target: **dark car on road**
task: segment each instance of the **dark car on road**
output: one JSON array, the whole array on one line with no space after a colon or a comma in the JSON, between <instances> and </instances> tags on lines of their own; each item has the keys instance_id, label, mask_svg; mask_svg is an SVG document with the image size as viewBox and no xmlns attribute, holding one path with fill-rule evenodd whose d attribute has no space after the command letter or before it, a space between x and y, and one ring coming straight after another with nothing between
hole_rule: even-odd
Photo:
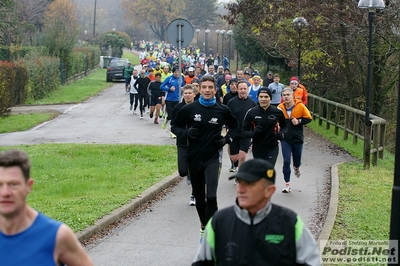
<instances>
[{"instance_id":1,"label":"dark car on road","mask_svg":"<svg viewBox=\"0 0 400 266\"><path fill-rule=\"evenodd\" d=\"M107 82L111 82L114 80L124 80L124 67L128 65L129 60L125 59L117 58L111 60L107 68L106 79Z\"/></svg>"}]
</instances>

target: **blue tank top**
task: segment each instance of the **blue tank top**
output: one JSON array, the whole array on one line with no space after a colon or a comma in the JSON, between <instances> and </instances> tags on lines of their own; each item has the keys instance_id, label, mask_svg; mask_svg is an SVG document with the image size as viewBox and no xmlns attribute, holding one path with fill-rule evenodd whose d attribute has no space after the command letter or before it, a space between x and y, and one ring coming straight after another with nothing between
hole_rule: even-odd
<instances>
[{"instance_id":1,"label":"blue tank top","mask_svg":"<svg viewBox=\"0 0 400 266\"><path fill-rule=\"evenodd\" d=\"M257 104L258 102L258 96L257 98L258 91L261 87L260 85L257 90L253 90L254 86L255 85L251 85L250 87L249 85L249 92L248 97L249 97L255 101Z\"/></svg>"},{"instance_id":2,"label":"blue tank top","mask_svg":"<svg viewBox=\"0 0 400 266\"><path fill-rule=\"evenodd\" d=\"M32 225L24 231L13 235L6 235L0 232L0 265L5 266L26 266L31 265L50 266L55 266L56 264L54 260L54 252L56 240L56 235L59 228L62 223L53 220L40 213L39 213Z\"/></svg>"}]
</instances>

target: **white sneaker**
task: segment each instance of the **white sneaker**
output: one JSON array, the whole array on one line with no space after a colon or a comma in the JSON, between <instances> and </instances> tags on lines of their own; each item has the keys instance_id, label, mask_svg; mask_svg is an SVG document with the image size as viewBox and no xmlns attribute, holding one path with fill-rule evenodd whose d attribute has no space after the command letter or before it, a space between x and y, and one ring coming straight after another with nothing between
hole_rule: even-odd
<instances>
[{"instance_id":1,"label":"white sneaker","mask_svg":"<svg viewBox=\"0 0 400 266\"><path fill-rule=\"evenodd\" d=\"M294 167L294 173L297 178L300 178L301 175L300 168L298 168Z\"/></svg>"},{"instance_id":2,"label":"white sneaker","mask_svg":"<svg viewBox=\"0 0 400 266\"><path fill-rule=\"evenodd\" d=\"M142 116L141 114L140 119L143 119L143 115Z\"/></svg>"},{"instance_id":3,"label":"white sneaker","mask_svg":"<svg viewBox=\"0 0 400 266\"><path fill-rule=\"evenodd\" d=\"M137 113L138 112L134 111L134 115L137 115Z\"/></svg>"},{"instance_id":4,"label":"white sneaker","mask_svg":"<svg viewBox=\"0 0 400 266\"><path fill-rule=\"evenodd\" d=\"M192 194L190 197L190 201L189 206L195 206L196 205L195 198Z\"/></svg>"},{"instance_id":5,"label":"white sneaker","mask_svg":"<svg viewBox=\"0 0 400 266\"><path fill-rule=\"evenodd\" d=\"M234 166L232 166L229 170L229 172L237 172L237 168Z\"/></svg>"},{"instance_id":6,"label":"white sneaker","mask_svg":"<svg viewBox=\"0 0 400 266\"><path fill-rule=\"evenodd\" d=\"M289 193L291 190L290 183L286 183L285 187L283 188L282 193Z\"/></svg>"}]
</instances>

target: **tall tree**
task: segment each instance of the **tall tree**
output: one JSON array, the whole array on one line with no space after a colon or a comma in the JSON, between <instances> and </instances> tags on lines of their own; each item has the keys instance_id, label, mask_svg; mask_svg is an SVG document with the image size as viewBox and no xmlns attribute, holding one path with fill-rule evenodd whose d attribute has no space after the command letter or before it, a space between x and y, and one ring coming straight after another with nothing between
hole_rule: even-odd
<instances>
[{"instance_id":1,"label":"tall tree","mask_svg":"<svg viewBox=\"0 0 400 266\"><path fill-rule=\"evenodd\" d=\"M16 19L15 10L15 2L12 0L3 0L5 1L0 1L0 18L1 16L0 23L0 48L4 49L8 49L9 45L12 43L13 38L12 37L12 33L15 26Z\"/></svg>"},{"instance_id":2,"label":"tall tree","mask_svg":"<svg viewBox=\"0 0 400 266\"><path fill-rule=\"evenodd\" d=\"M131 25L146 23L151 30L157 35L160 41L166 41L166 30L169 23L175 19L183 16L182 12L185 8L185 4L183 0L155 0L150 2L147 0L138 0L134 1L130 0L123 0L123 5L126 10L126 20L131 22Z\"/></svg>"},{"instance_id":3,"label":"tall tree","mask_svg":"<svg viewBox=\"0 0 400 266\"><path fill-rule=\"evenodd\" d=\"M184 16L194 25L198 27L205 27L207 22L206 23L207 20L212 21L214 21L218 16L216 13L217 9L218 9L216 0L201 0L203 1L195 0L184 0L185 2Z\"/></svg>"},{"instance_id":4,"label":"tall tree","mask_svg":"<svg viewBox=\"0 0 400 266\"><path fill-rule=\"evenodd\" d=\"M241 21L250 28L257 41L267 50L273 47L287 57L297 58L298 46L301 42L301 52L302 80L307 84L311 91L336 101L351 105L357 108L363 109L365 104L365 98L368 37L368 11L358 9L356 1L348 0L326 1L313 0L283 1L268 0L264 1L254 0L242 0L228 4L229 14L224 17L230 24L236 24ZM397 78L397 72L399 53L399 45L398 24L400 1L386 1L387 6L384 11L377 12L374 23L373 66L372 85L371 112L378 115L382 114L388 108L381 108L387 103L395 89L394 85ZM301 34L293 27L293 19L297 17L304 17L309 21L308 26L303 28Z\"/></svg>"},{"instance_id":5,"label":"tall tree","mask_svg":"<svg viewBox=\"0 0 400 266\"><path fill-rule=\"evenodd\" d=\"M106 50L107 50L112 47L112 52L111 56L120 57L121 57L123 52L122 48L130 46L131 40L127 33L123 32L115 31L109 31L102 34L99 38L99 43L102 48Z\"/></svg>"},{"instance_id":6,"label":"tall tree","mask_svg":"<svg viewBox=\"0 0 400 266\"><path fill-rule=\"evenodd\" d=\"M49 7L45 13L44 26L43 32L45 36L44 41L46 47L51 55L58 56L62 62L69 63L69 56L74 46L77 42L77 38L79 31L79 25L76 14L75 6L73 0L55 0Z\"/></svg>"}]
</instances>

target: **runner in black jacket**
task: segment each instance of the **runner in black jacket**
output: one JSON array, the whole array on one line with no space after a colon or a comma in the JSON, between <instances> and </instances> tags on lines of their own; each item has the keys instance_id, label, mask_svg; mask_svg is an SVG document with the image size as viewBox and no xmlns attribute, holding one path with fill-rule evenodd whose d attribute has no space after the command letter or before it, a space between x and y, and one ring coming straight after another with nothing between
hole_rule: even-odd
<instances>
[{"instance_id":1,"label":"runner in black jacket","mask_svg":"<svg viewBox=\"0 0 400 266\"><path fill-rule=\"evenodd\" d=\"M250 109L245 116L242 128L242 135L246 137L252 137L253 141L252 150L254 158L260 158L269 161L274 167L276 162L279 151L278 140L282 139L287 129L286 121L283 112L276 107L271 105L270 103L272 96L271 90L265 87L259 89L257 97L259 101L258 105Z\"/></svg>"},{"instance_id":2,"label":"runner in black jacket","mask_svg":"<svg viewBox=\"0 0 400 266\"><path fill-rule=\"evenodd\" d=\"M248 110L257 105L248 95L249 88L245 81L239 81L237 87L238 85L238 96L231 99L227 104L237 118L239 124L239 128L241 128L246 114ZM241 164L245 162L250 145L251 138L245 136L239 131L232 143L229 144L230 150L230 155L231 161L235 164L234 167L240 167ZM230 171L233 172L237 170L236 168L231 168Z\"/></svg>"},{"instance_id":3,"label":"runner in black jacket","mask_svg":"<svg viewBox=\"0 0 400 266\"><path fill-rule=\"evenodd\" d=\"M201 240L203 231L206 224L210 218L217 210L217 190L218 182L222 160L222 149L225 144L230 143L235 136L238 129L238 124L236 119L229 108L221 104L217 103L215 96L216 92L216 82L214 76L205 76L201 79L200 90L200 96L199 100L183 107L173 121L171 130L175 134L180 137L188 139L188 167L194 194L196 201L196 207L201 223ZM230 129L226 136L221 136L221 131L224 124ZM205 190L206 185L207 194Z\"/></svg>"},{"instance_id":4,"label":"runner in black jacket","mask_svg":"<svg viewBox=\"0 0 400 266\"><path fill-rule=\"evenodd\" d=\"M188 155L187 149L188 151L187 144L187 137L180 137L178 134L176 141L177 149L178 171L179 175L183 177L187 176L187 184L191 184L190 176L188 172L187 153ZM178 104L174 107L172 116L173 118L177 117L178 113L182 107L193 102L194 101L195 93L194 94L195 89L189 83L181 89L183 93L183 101ZM195 206L195 200L193 190L192 191L189 204L191 206Z\"/></svg>"},{"instance_id":5,"label":"runner in black jacket","mask_svg":"<svg viewBox=\"0 0 400 266\"><path fill-rule=\"evenodd\" d=\"M223 104L227 105L230 99L231 99L237 96L238 95L238 91L237 84L238 83L237 79L233 78L235 79L231 79L229 86L230 88L230 92L226 93L224 97L223 98Z\"/></svg>"},{"instance_id":6,"label":"runner in black jacket","mask_svg":"<svg viewBox=\"0 0 400 266\"><path fill-rule=\"evenodd\" d=\"M155 80L149 83L147 90L147 92L150 98L150 118L153 118L153 114L155 116L154 120L154 124L158 124L158 118L160 114L160 112L162 101L163 92L161 91L160 87L162 83L161 80L161 73L156 73L155 76ZM155 110L155 115L154 113Z\"/></svg>"},{"instance_id":7,"label":"runner in black jacket","mask_svg":"<svg viewBox=\"0 0 400 266\"><path fill-rule=\"evenodd\" d=\"M146 103L146 99L147 91L148 86L151 81L148 77L145 76L145 70L142 69L140 72L140 76L139 77L136 81L134 85L138 92L140 112L141 114L140 118L143 119L143 112L148 103Z\"/></svg>"}]
</instances>

